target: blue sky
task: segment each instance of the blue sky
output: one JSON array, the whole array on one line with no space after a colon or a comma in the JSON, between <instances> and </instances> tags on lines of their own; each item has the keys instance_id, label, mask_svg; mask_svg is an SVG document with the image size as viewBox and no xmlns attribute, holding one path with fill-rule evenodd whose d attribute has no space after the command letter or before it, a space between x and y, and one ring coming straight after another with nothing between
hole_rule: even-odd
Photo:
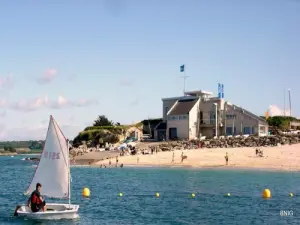
<instances>
[{"instance_id":1,"label":"blue sky","mask_svg":"<svg viewBox=\"0 0 300 225\"><path fill-rule=\"evenodd\" d=\"M0 59L0 139L13 140L44 138L50 113L60 123L67 136L72 137L87 125L91 125L98 114L106 114L110 119L124 123L133 123L148 117L160 117L162 112L161 98L182 95L183 82L179 68L181 64L185 64L188 77L186 89L191 90L203 89L217 93L217 83L222 82L225 87L225 99L237 104L262 116L267 109L277 113L283 109L283 98L284 88L291 88L292 98L292 113L296 116L300 116L300 106L295 97L299 95L300 71L299 63L300 55L300 2L295 0L253 0L249 1L227 0L149 1L128 0L84 1L59 0L47 1L0 1Z\"/></svg>"}]
</instances>

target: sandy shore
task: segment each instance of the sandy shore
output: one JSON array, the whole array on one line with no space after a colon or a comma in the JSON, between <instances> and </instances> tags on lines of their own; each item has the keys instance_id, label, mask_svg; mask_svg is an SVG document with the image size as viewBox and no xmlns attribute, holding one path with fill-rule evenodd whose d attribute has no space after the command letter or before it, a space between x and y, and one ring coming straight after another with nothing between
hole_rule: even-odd
<instances>
[{"instance_id":1,"label":"sandy shore","mask_svg":"<svg viewBox=\"0 0 300 225\"><path fill-rule=\"evenodd\" d=\"M172 159L173 152L162 152L152 155L140 155L119 157L119 164L123 163L125 167L128 166L140 166L147 167L145 166L158 167L181 167L208 168L215 168L219 167L235 169L237 168L273 170L296 171L300 170L300 144L292 145L274 147L270 147L262 148L264 152L264 157L257 157L255 154L255 148L224 148L210 149L182 150L173 151L175 155L173 164ZM110 160L102 160L95 163L93 166L108 165ZM181 155L182 151L188 158L181 164ZM229 158L229 164L226 166L224 155L228 152ZM111 161L114 166L116 162L113 158Z\"/></svg>"},{"instance_id":2,"label":"sandy shore","mask_svg":"<svg viewBox=\"0 0 300 225\"><path fill-rule=\"evenodd\" d=\"M96 162L101 160L105 160L105 159L114 157L119 156L119 152L109 151L102 151L100 152L93 152L85 153L84 155L76 156L75 158L77 166L78 165L88 165L90 161L91 162ZM71 158L72 160L72 157Z\"/></svg>"}]
</instances>

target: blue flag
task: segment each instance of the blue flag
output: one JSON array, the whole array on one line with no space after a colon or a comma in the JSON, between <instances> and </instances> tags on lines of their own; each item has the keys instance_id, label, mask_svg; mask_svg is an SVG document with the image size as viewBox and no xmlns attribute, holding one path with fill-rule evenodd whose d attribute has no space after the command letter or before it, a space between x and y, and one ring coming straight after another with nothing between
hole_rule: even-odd
<instances>
[{"instance_id":1,"label":"blue flag","mask_svg":"<svg viewBox=\"0 0 300 225\"><path fill-rule=\"evenodd\" d=\"M224 98L224 84L221 85L222 93L222 98Z\"/></svg>"},{"instance_id":2,"label":"blue flag","mask_svg":"<svg viewBox=\"0 0 300 225\"><path fill-rule=\"evenodd\" d=\"M181 65L180 68L180 72L184 72L184 65Z\"/></svg>"}]
</instances>

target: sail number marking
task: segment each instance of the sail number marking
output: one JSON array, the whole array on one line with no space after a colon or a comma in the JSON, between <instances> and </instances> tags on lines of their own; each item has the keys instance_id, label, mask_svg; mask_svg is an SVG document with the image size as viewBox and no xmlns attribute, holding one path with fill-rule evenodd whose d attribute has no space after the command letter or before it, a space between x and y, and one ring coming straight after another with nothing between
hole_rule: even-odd
<instances>
[{"instance_id":1,"label":"sail number marking","mask_svg":"<svg viewBox=\"0 0 300 225\"><path fill-rule=\"evenodd\" d=\"M46 157L48 159L55 160L60 159L60 153L58 152L59 153L55 152L49 152L45 151L43 155L45 159Z\"/></svg>"}]
</instances>

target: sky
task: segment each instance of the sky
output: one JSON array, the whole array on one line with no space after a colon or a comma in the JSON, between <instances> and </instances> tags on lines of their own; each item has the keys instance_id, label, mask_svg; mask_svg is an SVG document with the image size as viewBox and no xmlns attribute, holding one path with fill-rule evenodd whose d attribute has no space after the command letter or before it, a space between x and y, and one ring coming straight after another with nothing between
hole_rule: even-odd
<instances>
[{"instance_id":1,"label":"sky","mask_svg":"<svg viewBox=\"0 0 300 225\"><path fill-rule=\"evenodd\" d=\"M40 1L32 0L16 1L2 0L0 6L0 140L15 140L44 139L50 116L52 114L68 138L73 138L85 127L91 125L98 115L105 115L111 120L125 124L130 124L144 119L162 117L162 98L183 95L183 80L180 65L185 64L186 76L186 90L202 90L211 91L217 94L219 82L224 84L225 99L259 115L263 115L267 109L272 116L282 114L284 106L284 94L288 104L287 89L291 88L292 115L300 117L300 105L296 97L300 95L300 26L300 0L251 0L246 1L234 0L162 0L102 0L88 1L66 0Z\"/></svg>"}]
</instances>

